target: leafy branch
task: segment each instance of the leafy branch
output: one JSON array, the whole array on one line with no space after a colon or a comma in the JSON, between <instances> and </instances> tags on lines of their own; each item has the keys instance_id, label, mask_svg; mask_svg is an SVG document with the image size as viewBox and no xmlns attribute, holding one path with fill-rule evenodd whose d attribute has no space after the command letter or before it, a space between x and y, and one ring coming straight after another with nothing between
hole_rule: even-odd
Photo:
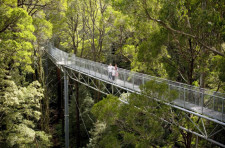
<instances>
[{"instance_id":1,"label":"leafy branch","mask_svg":"<svg viewBox=\"0 0 225 148\"><path fill-rule=\"evenodd\" d=\"M215 54L222 56L225 56L225 54L219 51L214 47L210 47L202 42L200 40L197 36L191 34L178 30L175 29L171 27L167 24L161 20L157 19L156 19L150 15L148 9L146 7L147 5L146 0L144 0L143 2L142 0L142 5L144 10L146 14L148 19L158 23L159 24L168 30L174 33L179 34L195 39L195 41L199 43L201 45L207 49L211 51Z\"/></svg>"}]
</instances>

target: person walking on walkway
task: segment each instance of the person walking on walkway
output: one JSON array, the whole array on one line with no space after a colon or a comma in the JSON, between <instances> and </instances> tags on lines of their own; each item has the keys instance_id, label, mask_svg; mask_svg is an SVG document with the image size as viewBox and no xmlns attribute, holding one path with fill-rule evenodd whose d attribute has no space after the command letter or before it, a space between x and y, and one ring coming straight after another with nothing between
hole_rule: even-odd
<instances>
[{"instance_id":1,"label":"person walking on walkway","mask_svg":"<svg viewBox=\"0 0 225 148\"><path fill-rule=\"evenodd\" d=\"M116 63L115 65L115 80L119 79L118 78L118 68Z\"/></svg>"},{"instance_id":2,"label":"person walking on walkway","mask_svg":"<svg viewBox=\"0 0 225 148\"><path fill-rule=\"evenodd\" d=\"M115 72L115 68L116 67L112 66L112 78L113 82L115 80L116 70Z\"/></svg>"},{"instance_id":3,"label":"person walking on walkway","mask_svg":"<svg viewBox=\"0 0 225 148\"><path fill-rule=\"evenodd\" d=\"M112 69L113 67L111 63L108 65L108 78L111 79L112 79Z\"/></svg>"}]
</instances>

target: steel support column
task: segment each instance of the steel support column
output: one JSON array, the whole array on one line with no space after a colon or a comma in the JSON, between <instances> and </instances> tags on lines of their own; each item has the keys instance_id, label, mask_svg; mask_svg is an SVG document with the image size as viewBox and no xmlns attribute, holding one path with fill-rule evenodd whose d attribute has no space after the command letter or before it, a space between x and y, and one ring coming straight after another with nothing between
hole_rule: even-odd
<instances>
[{"instance_id":1,"label":"steel support column","mask_svg":"<svg viewBox=\"0 0 225 148\"><path fill-rule=\"evenodd\" d=\"M66 70L64 70L64 102L65 100L64 105L64 110L65 126L65 148L69 148L69 111L68 96L68 76Z\"/></svg>"}]
</instances>

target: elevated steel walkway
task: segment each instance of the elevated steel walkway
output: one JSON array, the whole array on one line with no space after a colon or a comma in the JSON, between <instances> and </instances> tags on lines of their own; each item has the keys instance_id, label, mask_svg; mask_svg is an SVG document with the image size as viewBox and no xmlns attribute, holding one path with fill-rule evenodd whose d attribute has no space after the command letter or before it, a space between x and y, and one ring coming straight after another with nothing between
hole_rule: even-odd
<instances>
[{"instance_id":1,"label":"elevated steel walkway","mask_svg":"<svg viewBox=\"0 0 225 148\"><path fill-rule=\"evenodd\" d=\"M178 97L171 102L167 102L171 105L175 107L188 112L189 111L195 112L196 115L202 116L202 115L209 119L219 123L225 125L225 114L224 112L225 94L223 94L206 89L204 89L186 84L164 79L148 75L127 70L126 69L118 68L119 75L117 80L113 81L108 78L108 73L107 69L108 65L77 57L73 54L69 54L65 52L54 47L50 47L47 51L52 58L56 64L59 64L73 70L95 78L111 84L126 90L132 92L140 93L140 90L139 86L146 83L147 81L154 80L160 83L167 83L170 90L175 90L179 93Z\"/></svg>"},{"instance_id":2,"label":"elevated steel walkway","mask_svg":"<svg viewBox=\"0 0 225 148\"><path fill-rule=\"evenodd\" d=\"M119 75L117 80L113 81L108 78L108 71L107 69L108 65L77 57L73 54L69 54L52 46L48 46L45 50L47 52L48 56L55 64L87 76L91 78L97 79L101 81L112 85L117 87L129 91L127 92L141 93L139 86L146 83L148 81L153 80L159 83L164 83L168 85L169 91L173 90L178 93L177 98L175 98L171 101L163 102L166 104L173 107L194 115L211 121L220 125L222 127L219 129L217 131L215 126L215 131L211 133L211 136L225 129L225 106L224 108L225 100L225 94L189 85L182 83L177 82L148 75L127 70L126 69L118 68ZM184 130L185 130L205 139L221 146L225 148L225 145L211 139L207 131L203 132L199 130L200 134L199 134L188 129L183 127L179 127ZM199 129L199 126L193 123L195 127ZM154 99L162 100L162 98L156 98ZM205 126L203 123L203 127ZM107 93L110 94L110 92Z\"/></svg>"}]
</instances>

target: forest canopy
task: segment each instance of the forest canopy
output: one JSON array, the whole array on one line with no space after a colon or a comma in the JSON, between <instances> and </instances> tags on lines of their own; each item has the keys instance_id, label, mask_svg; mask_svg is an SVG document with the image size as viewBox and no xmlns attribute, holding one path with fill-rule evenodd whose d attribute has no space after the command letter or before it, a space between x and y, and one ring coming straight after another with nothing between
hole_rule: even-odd
<instances>
[{"instance_id":1,"label":"forest canopy","mask_svg":"<svg viewBox=\"0 0 225 148\"><path fill-rule=\"evenodd\" d=\"M65 147L64 142L63 92L63 73L48 59L44 50L50 43L61 50L79 57L102 63L117 65L121 68L174 81L212 90L216 92L225 93L225 1L220 0L101 0L0 0L0 147ZM180 117L183 113L153 100L146 98L146 93L153 95L165 95L169 101L173 100L178 92L168 92L165 85L151 81L141 87L142 94L121 94L129 97L129 104L120 104L121 96L105 95L91 89L69 78L70 132L70 144L74 147L187 147L193 147L197 139L191 133L178 129L177 126L168 125L152 115L160 116L172 122L177 122ZM109 87L103 85L97 80L93 80L91 85L95 84L103 91ZM182 126L194 129L186 118L179 121ZM216 146L201 139L198 144L201 147ZM191 115L184 115L199 123L198 117ZM225 142L223 132L218 136L214 136L218 140L220 136ZM215 125L210 122L208 126L211 130ZM133 106L138 106L141 111Z\"/></svg>"}]
</instances>

